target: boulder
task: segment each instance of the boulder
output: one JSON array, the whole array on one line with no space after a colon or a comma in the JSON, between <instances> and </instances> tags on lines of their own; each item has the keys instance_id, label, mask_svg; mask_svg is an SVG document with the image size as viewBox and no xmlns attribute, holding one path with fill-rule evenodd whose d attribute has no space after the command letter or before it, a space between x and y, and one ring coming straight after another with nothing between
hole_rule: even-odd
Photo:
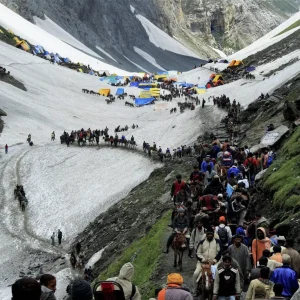
<instances>
[{"instance_id":1,"label":"boulder","mask_svg":"<svg viewBox=\"0 0 300 300\"><path fill-rule=\"evenodd\" d=\"M285 120L288 121L294 121L298 118L300 114L296 107L296 105L294 103L287 101L284 104L283 111L283 115Z\"/></svg>"},{"instance_id":2,"label":"boulder","mask_svg":"<svg viewBox=\"0 0 300 300\"><path fill-rule=\"evenodd\" d=\"M7 113L5 112L1 109L0 110L0 116L7 116Z\"/></svg>"},{"instance_id":3,"label":"boulder","mask_svg":"<svg viewBox=\"0 0 300 300\"><path fill-rule=\"evenodd\" d=\"M260 144L263 147L272 146L282 138L285 134L289 132L289 128L287 126L283 125L280 126L272 131L267 132L262 138Z\"/></svg>"}]
</instances>

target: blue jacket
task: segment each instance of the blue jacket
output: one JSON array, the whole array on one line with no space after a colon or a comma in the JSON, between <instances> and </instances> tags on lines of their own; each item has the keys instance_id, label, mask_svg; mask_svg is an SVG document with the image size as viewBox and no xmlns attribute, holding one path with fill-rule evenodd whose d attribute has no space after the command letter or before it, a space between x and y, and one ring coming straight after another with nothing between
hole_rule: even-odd
<instances>
[{"instance_id":1,"label":"blue jacket","mask_svg":"<svg viewBox=\"0 0 300 300\"><path fill-rule=\"evenodd\" d=\"M272 274L270 280L274 282L275 284L278 283L283 284L284 288L282 296L290 298L296 292L299 287L299 285L297 279L297 273L288 266L284 265L282 267L278 268L275 269Z\"/></svg>"},{"instance_id":2,"label":"blue jacket","mask_svg":"<svg viewBox=\"0 0 300 300\"><path fill-rule=\"evenodd\" d=\"M207 167L209 163L211 166L212 171L214 169L214 165L213 162L211 162L203 161L201 165L201 172L205 173L207 171Z\"/></svg>"},{"instance_id":3,"label":"blue jacket","mask_svg":"<svg viewBox=\"0 0 300 300\"><path fill-rule=\"evenodd\" d=\"M227 175L228 179L229 178L231 173L235 174L234 175L234 177L238 177L237 176L240 172L240 170L236 167L232 167L228 170Z\"/></svg>"}]
</instances>

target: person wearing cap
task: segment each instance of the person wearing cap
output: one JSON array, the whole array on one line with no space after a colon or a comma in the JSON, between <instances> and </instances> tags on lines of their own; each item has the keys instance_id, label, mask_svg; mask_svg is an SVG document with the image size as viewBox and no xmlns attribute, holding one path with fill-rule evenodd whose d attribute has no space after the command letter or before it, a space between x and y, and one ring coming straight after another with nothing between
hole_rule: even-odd
<instances>
[{"instance_id":1,"label":"person wearing cap","mask_svg":"<svg viewBox=\"0 0 300 300\"><path fill-rule=\"evenodd\" d=\"M11 288L12 292L12 300L22 300L26 299L31 300L40 300L42 292L41 287L38 281L32 278L26 277L23 278L18 280L13 284Z\"/></svg>"},{"instance_id":2,"label":"person wearing cap","mask_svg":"<svg viewBox=\"0 0 300 300\"><path fill-rule=\"evenodd\" d=\"M201 164L201 168L200 168L202 173L205 173L207 170L207 166L209 165L211 166L211 170L215 169L214 168L214 165L212 161L211 160L210 154L209 156L208 154Z\"/></svg>"},{"instance_id":3,"label":"person wearing cap","mask_svg":"<svg viewBox=\"0 0 300 300\"><path fill-rule=\"evenodd\" d=\"M197 292L197 280L200 274L202 269L201 262L204 261L208 261L213 264L215 264L220 260L222 251L220 250L222 249L220 240L215 238L213 229L211 227L207 227L206 235L204 239L200 241L196 249L196 255L197 261L196 270L194 271L193 278L194 291Z\"/></svg>"},{"instance_id":4,"label":"person wearing cap","mask_svg":"<svg viewBox=\"0 0 300 300\"><path fill-rule=\"evenodd\" d=\"M222 263L218 266L214 283L213 294L213 300L219 299L220 300L228 300L226 299L232 300L239 299L241 291L239 271L232 266L232 257L225 255L222 259Z\"/></svg>"},{"instance_id":5,"label":"person wearing cap","mask_svg":"<svg viewBox=\"0 0 300 300\"><path fill-rule=\"evenodd\" d=\"M185 209L181 207L177 210L178 214L178 215L174 217L172 224L173 231L169 237L167 241L166 250L162 252L168 254L169 253L169 249L177 233L181 232L183 233L187 233L188 231L189 221L187 217L185 215Z\"/></svg>"},{"instance_id":6,"label":"person wearing cap","mask_svg":"<svg viewBox=\"0 0 300 300\"><path fill-rule=\"evenodd\" d=\"M176 180L172 185L171 189L171 193L170 194L173 199L175 206L175 198L177 194L178 194L180 190L184 188L189 194L190 191L187 184L182 180L182 176L180 174L176 176Z\"/></svg>"},{"instance_id":7,"label":"person wearing cap","mask_svg":"<svg viewBox=\"0 0 300 300\"><path fill-rule=\"evenodd\" d=\"M299 286L298 282L297 273L290 267L291 263L291 257L287 254L283 254L282 256L282 260L283 266L274 270L271 276L270 280L276 283L274 284L279 283L283 284L284 290L282 294L286 299L288 299L292 297L294 293L298 290Z\"/></svg>"},{"instance_id":8,"label":"person wearing cap","mask_svg":"<svg viewBox=\"0 0 300 300\"><path fill-rule=\"evenodd\" d=\"M274 260L280 263L282 263L282 257L281 250L282 252L281 246L277 245L276 244L273 248L273 255L268 259L273 260Z\"/></svg>"},{"instance_id":9,"label":"person wearing cap","mask_svg":"<svg viewBox=\"0 0 300 300\"><path fill-rule=\"evenodd\" d=\"M238 235L235 235L233 240L233 244L228 247L228 252L232 258L236 260L238 263L241 269L242 274L244 279L247 279L249 274L251 270L251 265L250 254L247 246L242 243L243 237L243 236L236 234Z\"/></svg>"},{"instance_id":10,"label":"person wearing cap","mask_svg":"<svg viewBox=\"0 0 300 300\"><path fill-rule=\"evenodd\" d=\"M168 275L167 280L167 286L158 293L157 300L193 300L191 293L181 287L183 283L183 278L180 274L176 273L172 273Z\"/></svg>"},{"instance_id":11,"label":"person wearing cap","mask_svg":"<svg viewBox=\"0 0 300 300\"><path fill-rule=\"evenodd\" d=\"M220 216L219 219L219 225L215 227L215 232L219 237L220 240L222 244L222 249L223 251L227 250L229 241L232 239L232 233L230 227L226 225L226 220L225 216Z\"/></svg>"}]
</instances>

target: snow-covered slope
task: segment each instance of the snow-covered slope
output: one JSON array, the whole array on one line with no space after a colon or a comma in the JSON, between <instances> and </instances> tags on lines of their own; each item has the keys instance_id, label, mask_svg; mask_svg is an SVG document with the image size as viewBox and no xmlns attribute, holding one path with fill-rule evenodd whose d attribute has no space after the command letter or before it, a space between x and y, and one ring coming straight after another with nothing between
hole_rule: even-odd
<instances>
[{"instance_id":1,"label":"snow-covered slope","mask_svg":"<svg viewBox=\"0 0 300 300\"><path fill-rule=\"evenodd\" d=\"M243 59L251 55L269 47L274 44L280 41L296 31L299 30L300 26L297 27L286 32L282 34L279 34L283 31L296 22L300 20L300 11L283 23L281 24L273 30L250 45L239 51L230 56L229 55L229 59Z\"/></svg>"}]
</instances>

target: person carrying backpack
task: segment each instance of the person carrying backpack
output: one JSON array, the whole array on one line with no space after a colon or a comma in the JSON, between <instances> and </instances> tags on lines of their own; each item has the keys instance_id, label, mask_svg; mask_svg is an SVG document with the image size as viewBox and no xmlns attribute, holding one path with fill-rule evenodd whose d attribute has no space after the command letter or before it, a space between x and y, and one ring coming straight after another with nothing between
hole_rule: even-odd
<instances>
[{"instance_id":1,"label":"person carrying backpack","mask_svg":"<svg viewBox=\"0 0 300 300\"><path fill-rule=\"evenodd\" d=\"M248 155L248 158L244 161L244 165L246 169L247 174L248 174L249 181L253 186L255 176L257 172L258 167L258 163L256 159L253 154L253 153L250 152Z\"/></svg>"},{"instance_id":2,"label":"person carrying backpack","mask_svg":"<svg viewBox=\"0 0 300 300\"><path fill-rule=\"evenodd\" d=\"M141 296L138 287L136 286L131 282L134 274L134 266L129 262L123 265L119 273L119 275L120 276L107 279L107 281L114 281L121 285L123 289L125 300L141 300Z\"/></svg>"},{"instance_id":3,"label":"person carrying backpack","mask_svg":"<svg viewBox=\"0 0 300 300\"><path fill-rule=\"evenodd\" d=\"M230 227L226 225L226 220L225 216L221 216L219 219L219 225L215 227L215 232L219 237L220 242L221 240L222 245L222 249L223 251L227 250L229 241L232 239L232 233Z\"/></svg>"}]
</instances>

